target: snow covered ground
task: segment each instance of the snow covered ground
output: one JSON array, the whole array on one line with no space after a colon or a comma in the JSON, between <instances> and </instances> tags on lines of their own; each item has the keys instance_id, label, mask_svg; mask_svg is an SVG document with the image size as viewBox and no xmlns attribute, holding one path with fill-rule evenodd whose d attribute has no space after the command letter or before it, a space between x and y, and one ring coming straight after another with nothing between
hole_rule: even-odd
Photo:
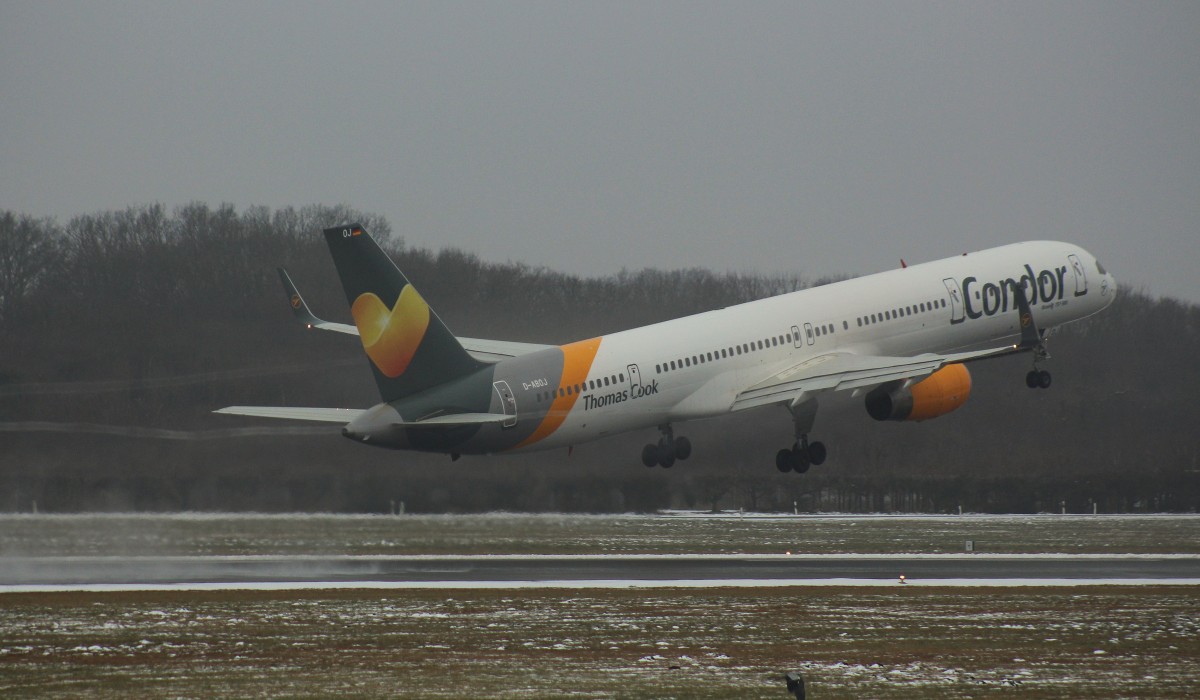
<instances>
[{"instance_id":1,"label":"snow covered ground","mask_svg":"<svg viewBox=\"0 0 1200 700\"><path fill-rule=\"evenodd\" d=\"M361 516L297 514L267 515L190 513L182 514L41 515L23 514L0 515L0 555L66 555L409 554L558 554L859 553L962 553L970 540L976 553L1200 553L1200 515L963 515L810 515L671 512L659 515L612 515L520 514Z\"/></svg>"}]
</instances>

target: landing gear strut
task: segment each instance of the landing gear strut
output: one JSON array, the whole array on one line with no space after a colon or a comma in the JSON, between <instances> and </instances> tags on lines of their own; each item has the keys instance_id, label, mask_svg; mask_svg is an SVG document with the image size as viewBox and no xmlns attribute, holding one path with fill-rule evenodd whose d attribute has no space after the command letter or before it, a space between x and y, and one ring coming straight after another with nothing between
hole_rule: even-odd
<instances>
[{"instance_id":1,"label":"landing gear strut","mask_svg":"<svg viewBox=\"0 0 1200 700\"><path fill-rule=\"evenodd\" d=\"M1017 307L1021 339L1018 348L1030 350L1033 354L1033 368L1026 374L1026 385L1030 388L1049 388L1052 380L1048 371L1038 369L1038 364L1050 358L1045 342L1054 329L1049 329L1044 332L1038 328L1024 290L1025 284L1019 284L1015 281L1009 280ZM1032 283L1032 279L1026 278L1027 282Z\"/></svg>"},{"instance_id":2,"label":"landing gear strut","mask_svg":"<svg viewBox=\"0 0 1200 700\"><path fill-rule=\"evenodd\" d=\"M685 437L674 438L672 427L668 424L658 426L662 436L657 444L646 444L642 451L642 463L647 467L661 466L665 468L671 468L677 460L686 460L692 452L690 441Z\"/></svg>"},{"instance_id":3,"label":"landing gear strut","mask_svg":"<svg viewBox=\"0 0 1200 700\"><path fill-rule=\"evenodd\" d=\"M812 466L820 465L826 460L827 452L825 445L821 442L808 442L808 434L815 421L817 402L815 398L810 398L799 403L795 402L788 406L793 418L796 439L791 448L781 449L776 455L776 466L779 471L785 473L789 472L804 473Z\"/></svg>"},{"instance_id":4,"label":"landing gear strut","mask_svg":"<svg viewBox=\"0 0 1200 700\"><path fill-rule=\"evenodd\" d=\"M1033 368L1026 374L1026 383L1027 387L1032 389L1037 388L1045 389L1050 387L1052 382L1051 374L1045 370L1039 370L1037 366L1039 362L1049 359L1049 355L1045 347L1044 338L1032 349L1033 355Z\"/></svg>"}]
</instances>

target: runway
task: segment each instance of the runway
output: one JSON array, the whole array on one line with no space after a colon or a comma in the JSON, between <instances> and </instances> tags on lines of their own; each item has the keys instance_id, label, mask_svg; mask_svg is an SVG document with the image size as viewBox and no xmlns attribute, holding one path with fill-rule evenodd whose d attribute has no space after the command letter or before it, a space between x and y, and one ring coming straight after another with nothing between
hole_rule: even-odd
<instances>
[{"instance_id":1,"label":"runway","mask_svg":"<svg viewBox=\"0 0 1200 700\"><path fill-rule=\"evenodd\" d=\"M654 586L893 585L903 573L906 582L917 585L1064 585L1172 583L1200 584L1200 555L1063 555L930 554L924 555L637 555L532 556L520 555L470 556L258 556L0 557L0 591L61 589L189 587L219 588L426 587L546 587Z\"/></svg>"}]
</instances>

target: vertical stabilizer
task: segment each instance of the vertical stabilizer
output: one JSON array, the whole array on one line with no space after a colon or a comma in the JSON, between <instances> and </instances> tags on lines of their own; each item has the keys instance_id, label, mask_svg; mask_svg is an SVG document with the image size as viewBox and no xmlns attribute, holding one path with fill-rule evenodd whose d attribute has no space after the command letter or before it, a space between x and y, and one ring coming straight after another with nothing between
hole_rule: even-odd
<instances>
[{"instance_id":1,"label":"vertical stabilizer","mask_svg":"<svg viewBox=\"0 0 1200 700\"><path fill-rule=\"evenodd\" d=\"M392 401L470 374L484 366L470 356L387 255L360 225L355 224L323 230L350 306L352 315L365 351L369 358L383 401Z\"/></svg>"}]
</instances>

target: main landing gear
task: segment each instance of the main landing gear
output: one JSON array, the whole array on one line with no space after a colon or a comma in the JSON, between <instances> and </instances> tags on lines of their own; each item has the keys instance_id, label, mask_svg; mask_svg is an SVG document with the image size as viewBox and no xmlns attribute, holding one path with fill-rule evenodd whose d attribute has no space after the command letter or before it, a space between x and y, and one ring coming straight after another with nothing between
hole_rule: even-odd
<instances>
[{"instance_id":1,"label":"main landing gear","mask_svg":"<svg viewBox=\"0 0 1200 700\"><path fill-rule=\"evenodd\" d=\"M779 471L785 473L789 472L806 473L810 466L820 465L826 460L827 452L825 445L821 442L808 442L808 433L814 425L817 408L816 398L810 398L799 403L793 402L788 408L792 415L796 439L791 448L781 449L776 455L776 466Z\"/></svg>"},{"instance_id":2,"label":"main landing gear","mask_svg":"<svg viewBox=\"0 0 1200 700\"><path fill-rule=\"evenodd\" d=\"M776 466L779 471L784 473L792 471L799 473L806 473L810 466L820 465L825 461L827 454L826 448L821 441L809 443L806 436L802 436L790 449L781 449L776 455Z\"/></svg>"},{"instance_id":3,"label":"main landing gear","mask_svg":"<svg viewBox=\"0 0 1200 700\"><path fill-rule=\"evenodd\" d=\"M662 436L657 444L648 444L644 446L642 453L642 463L647 467L661 466L665 468L671 468L677 460L686 460L692 452L690 441L685 437L674 438L672 428L668 423L658 427L662 434Z\"/></svg>"}]
</instances>

